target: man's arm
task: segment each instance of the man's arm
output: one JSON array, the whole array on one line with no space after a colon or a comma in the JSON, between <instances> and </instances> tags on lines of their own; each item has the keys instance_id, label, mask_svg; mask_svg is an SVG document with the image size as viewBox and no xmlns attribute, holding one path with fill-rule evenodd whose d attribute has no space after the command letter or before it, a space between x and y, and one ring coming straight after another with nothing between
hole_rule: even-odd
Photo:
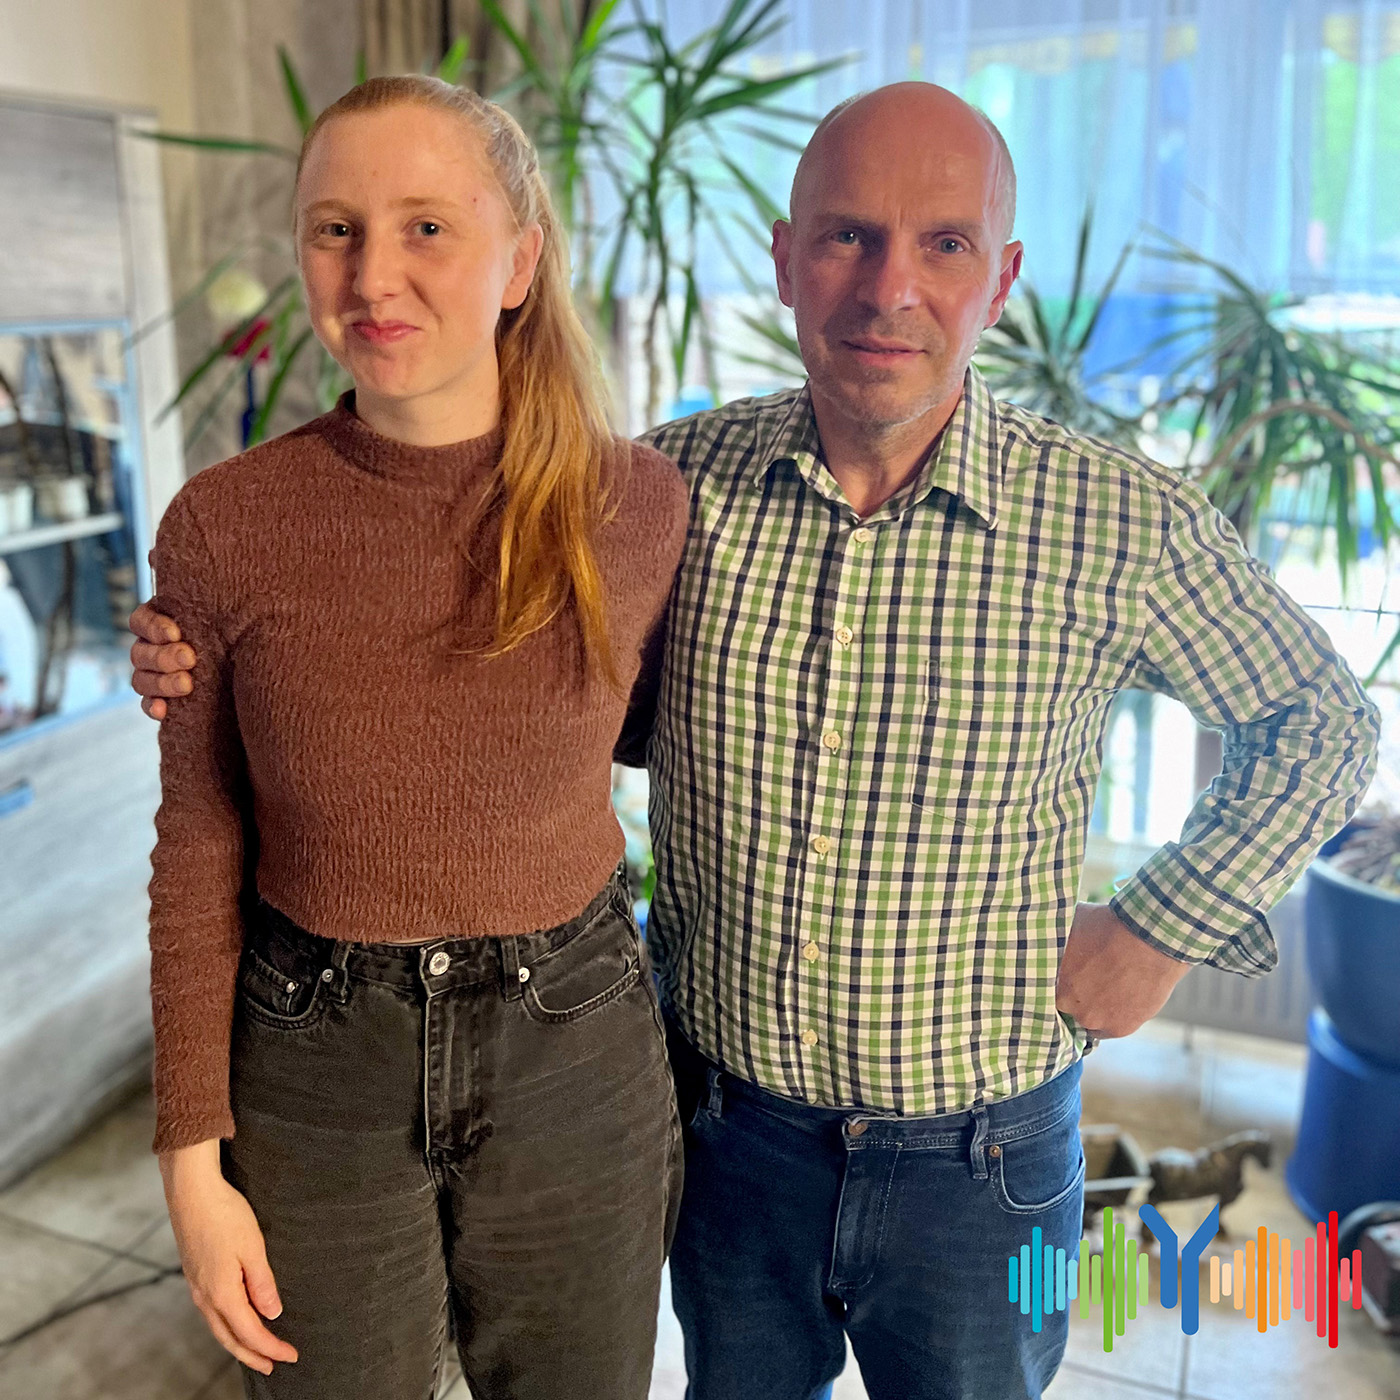
<instances>
[{"instance_id":1,"label":"man's arm","mask_svg":"<svg viewBox=\"0 0 1400 1400\"><path fill-rule=\"evenodd\" d=\"M137 639L130 650L133 668L132 687L142 697L142 710L153 719L162 720L167 716L166 697L176 697L189 694L193 688L192 671L198 659L195 651L182 637L180 629L174 620L159 613L151 602L141 603L131 616L127 625Z\"/></svg>"},{"instance_id":2,"label":"man's arm","mask_svg":"<svg viewBox=\"0 0 1400 1400\"><path fill-rule=\"evenodd\" d=\"M621 733L615 746L613 758L616 763L639 768L645 768L647 747L655 720L665 643L669 608L664 608L643 642L640 668L632 690Z\"/></svg>"},{"instance_id":3,"label":"man's arm","mask_svg":"<svg viewBox=\"0 0 1400 1400\"><path fill-rule=\"evenodd\" d=\"M1112 897L1109 907L1125 926L1164 954L1248 975L1270 971L1278 958L1265 913L1282 897L1323 842L1346 823L1369 784L1379 735L1378 713L1322 631L1245 550L1234 530L1197 487L1183 483L1168 502L1173 516L1149 597L1151 614L1138 665L1140 680L1183 701L1201 723L1224 735L1224 768L1191 810L1179 840L1162 846Z\"/></svg>"}]
</instances>

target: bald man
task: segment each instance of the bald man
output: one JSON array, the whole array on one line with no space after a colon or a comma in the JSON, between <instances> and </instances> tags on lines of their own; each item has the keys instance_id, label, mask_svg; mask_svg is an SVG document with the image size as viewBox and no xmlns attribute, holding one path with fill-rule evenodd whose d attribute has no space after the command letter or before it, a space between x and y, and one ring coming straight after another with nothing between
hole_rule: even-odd
<instances>
[{"instance_id":1,"label":"bald man","mask_svg":"<svg viewBox=\"0 0 1400 1400\"><path fill-rule=\"evenodd\" d=\"M1010 1400L1041 1395L1064 1353L1067 1314L1007 1302L1008 1262L1026 1246L1077 1252L1084 1168L1077 1130L1079 1059L1098 1037L1131 1034L1196 962L1255 976L1276 961L1265 912L1360 799L1376 742L1376 713L1317 627L1277 589L1197 489L1165 469L993 399L970 361L981 331L996 321L1020 269L1011 158L992 124L947 90L906 82L845 103L820 124L796 171L790 217L772 230L779 292L794 313L808 384L664 425L647 438L678 461L692 485L692 526L665 633L654 638L617 756L650 767L657 878L647 935L658 966L685 1126L687 1181L672 1258L673 1300L685 1334L690 1400L807 1400L825 1393L851 1343L872 1400ZM1196 804L1179 841L1161 848L1104 906L1075 902L1109 701L1129 685L1172 693L1224 736L1225 770ZM148 696L181 694L180 647L136 647L137 688ZM170 635L144 611L132 623L154 643Z\"/></svg>"}]
</instances>

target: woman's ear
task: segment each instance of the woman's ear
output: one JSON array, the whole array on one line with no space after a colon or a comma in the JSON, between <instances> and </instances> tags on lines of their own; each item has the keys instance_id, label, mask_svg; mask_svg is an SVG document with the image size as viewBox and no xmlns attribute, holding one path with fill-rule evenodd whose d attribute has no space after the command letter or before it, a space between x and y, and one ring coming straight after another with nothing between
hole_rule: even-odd
<instances>
[{"instance_id":1,"label":"woman's ear","mask_svg":"<svg viewBox=\"0 0 1400 1400\"><path fill-rule=\"evenodd\" d=\"M514 249L512 274L503 292L501 305L503 310L518 308L526 298L534 277L543 249L543 231L539 223L531 223L520 233Z\"/></svg>"}]
</instances>

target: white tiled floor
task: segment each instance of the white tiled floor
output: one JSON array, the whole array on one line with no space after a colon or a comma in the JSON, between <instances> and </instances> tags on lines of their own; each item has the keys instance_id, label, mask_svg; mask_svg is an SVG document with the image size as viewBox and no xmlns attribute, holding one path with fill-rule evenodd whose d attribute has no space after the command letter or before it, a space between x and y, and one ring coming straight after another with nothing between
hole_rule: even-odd
<instances>
[{"instance_id":1,"label":"white tiled floor","mask_svg":"<svg viewBox=\"0 0 1400 1400\"><path fill-rule=\"evenodd\" d=\"M121 1107L64 1153L0 1194L0 1395L6 1400L237 1400L242 1393L235 1367L209 1336L179 1277L166 1273L177 1262L153 1160L148 1151L153 1117L147 1094ZM1301 1400L1321 1394L1340 1400L1400 1400L1400 1344L1383 1340L1359 1314L1344 1312L1340 1348L1333 1353L1303 1326L1283 1326L1263 1335L1228 1303L1204 1306L1199 1334L1184 1338L1175 1314L1148 1308L1105 1355L1097 1319L1072 1319L1070 1347L1051 1400ZM1262 1224L1298 1240L1309 1230L1284 1191L1282 1176L1301 1094L1302 1050L1246 1038L1153 1024L1128 1041L1106 1043L1087 1061L1083 1085L1086 1122L1115 1122L1128 1129L1148 1152L1167 1145L1194 1146L1243 1127L1264 1127L1276 1136L1271 1170L1249 1170L1247 1191L1227 1214L1238 1234ZM684 1374L679 1328L663 1299L651 1400L683 1400ZM141 1286L95 1302L27 1336L24 1331L59 1310L131 1284ZM836 1384L834 1400L864 1400L865 1393L853 1365ZM444 1377L444 1395L467 1400L466 1387L455 1373ZM1201 1212L1188 1204L1179 1224L1189 1232Z\"/></svg>"}]
</instances>

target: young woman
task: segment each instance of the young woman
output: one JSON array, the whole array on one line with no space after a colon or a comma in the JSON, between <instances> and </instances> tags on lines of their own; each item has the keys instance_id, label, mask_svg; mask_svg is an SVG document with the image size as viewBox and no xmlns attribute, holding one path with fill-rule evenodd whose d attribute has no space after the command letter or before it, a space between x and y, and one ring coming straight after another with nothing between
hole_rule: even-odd
<instances>
[{"instance_id":1,"label":"young woman","mask_svg":"<svg viewBox=\"0 0 1400 1400\"><path fill-rule=\"evenodd\" d=\"M646 1396L667 1223L678 1189L678 1129L656 1005L619 864L624 844L610 805L610 760L645 635L667 601L687 522L685 486L668 460L608 434L594 359L569 298L566 249L528 139L500 108L432 78L372 79L329 107L306 138L297 180L295 234L311 325L356 386L329 415L194 477L169 506L153 552L159 610L198 654L197 682L162 724L162 790L151 890L158 1155L191 1293L218 1339L243 1363L250 1396L426 1400L449 1322L475 1400Z\"/></svg>"}]
</instances>

